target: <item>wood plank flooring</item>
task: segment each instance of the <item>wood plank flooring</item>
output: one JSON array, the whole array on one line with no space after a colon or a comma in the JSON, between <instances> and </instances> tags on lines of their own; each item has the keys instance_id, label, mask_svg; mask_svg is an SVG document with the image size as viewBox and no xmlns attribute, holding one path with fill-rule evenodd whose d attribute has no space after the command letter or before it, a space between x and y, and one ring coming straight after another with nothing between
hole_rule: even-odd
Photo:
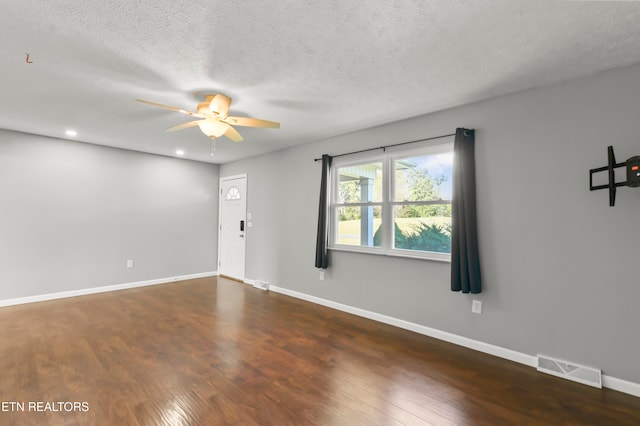
<instances>
[{"instance_id":1,"label":"wood plank flooring","mask_svg":"<svg viewBox=\"0 0 640 426\"><path fill-rule=\"evenodd\" d=\"M534 369L406 331L278 294L266 292L225 278L208 278L5 308L0 308L0 425L363 425L640 425L640 398L609 390L599 390L539 373Z\"/></svg>"}]
</instances>

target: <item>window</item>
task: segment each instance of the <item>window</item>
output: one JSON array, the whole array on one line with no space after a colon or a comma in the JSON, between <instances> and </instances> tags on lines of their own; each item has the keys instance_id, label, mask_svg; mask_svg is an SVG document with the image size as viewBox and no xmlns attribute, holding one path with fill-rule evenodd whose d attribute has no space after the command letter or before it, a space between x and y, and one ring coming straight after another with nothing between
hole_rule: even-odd
<instances>
[{"instance_id":1,"label":"window","mask_svg":"<svg viewBox=\"0 0 640 426\"><path fill-rule=\"evenodd\" d=\"M241 195L239 189L235 186L231 186L233 187L230 187L226 195L225 200L229 201L234 200L239 200L241 199Z\"/></svg>"},{"instance_id":2,"label":"window","mask_svg":"<svg viewBox=\"0 0 640 426\"><path fill-rule=\"evenodd\" d=\"M332 168L331 233L330 244L333 249L412 257L419 257L440 260L450 260L451 242L451 215L453 144L448 143L407 151L399 151L352 160L336 160Z\"/></svg>"}]
</instances>

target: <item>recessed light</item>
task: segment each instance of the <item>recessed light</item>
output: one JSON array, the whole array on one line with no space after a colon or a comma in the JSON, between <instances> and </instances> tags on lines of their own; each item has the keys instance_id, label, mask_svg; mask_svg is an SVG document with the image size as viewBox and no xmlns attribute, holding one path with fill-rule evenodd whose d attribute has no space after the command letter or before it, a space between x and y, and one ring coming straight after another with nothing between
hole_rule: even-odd
<instances>
[{"instance_id":1,"label":"recessed light","mask_svg":"<svg viewBox=\"0 0 640 426\"><path fill-rule=\"evenodd\" d=\"M182 156L186 153L182 150L177 150L175 151L176 155L181 156Z\"/></svg>"},{"instance_id":2,"label":"recessed light","mask_svg":"<svg viewBox=\"0 0 640 426\"><path fill-rule=\"evenodd\" d=\"M76 131L72 129L69 129L65 131L65 134L70 137L74 137L77 136L77 131Z\"/></svg>"}]
</instances>

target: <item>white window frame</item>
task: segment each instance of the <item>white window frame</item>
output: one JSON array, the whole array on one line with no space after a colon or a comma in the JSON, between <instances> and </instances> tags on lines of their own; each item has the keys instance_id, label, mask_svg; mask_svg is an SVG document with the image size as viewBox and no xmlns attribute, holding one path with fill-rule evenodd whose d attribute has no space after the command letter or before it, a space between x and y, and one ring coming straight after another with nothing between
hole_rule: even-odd
<instances>
[{"instance_id":1,"label":"white window frame","mask_svg":"<svg viewBox=\"0 0 640 426\"><path fill-rule=\"evenodd\" d=\"M393 248L394 223L393 216L395 206L407 203L402 201L393 201L392 197L395 186L395 172L394 168L395 160L415 156L433 155L448 152L453 152L453 142L440 142L417 147L388 149L382 153L357 154L334 159L331 168L331 177L329 217L329 248L330 250L422 259L445 262L451 262L451 253L445 253ZM382 172L383 176L382 189L382 202L349 203L345 205L356 207L361 206L381 206L382 222L382 232L381 247L375 247L338 244L338 210L346 204L338 203L338 168L374 163L382 161ZM421 205L420 201L411 204Z\"/></svg>"}]
</instances>

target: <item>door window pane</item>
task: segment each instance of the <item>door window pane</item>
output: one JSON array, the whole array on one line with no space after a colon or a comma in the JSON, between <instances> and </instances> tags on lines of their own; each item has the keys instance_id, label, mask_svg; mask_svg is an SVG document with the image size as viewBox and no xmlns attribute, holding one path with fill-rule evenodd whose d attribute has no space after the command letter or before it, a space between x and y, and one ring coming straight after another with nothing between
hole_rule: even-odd
<instances>
[{"instance_id":1,"label":"door window pane","mask_svg":"<svg viewBox=\"0 0 640 426\"><path fill-rule=\"evenodd\" d=\"M225 200L229 201L234 200L240 200L241 196L240 192L238 188L234 186L233 186L231 187L230 187L226 195Z\"/></svg>"}]
</instances>

